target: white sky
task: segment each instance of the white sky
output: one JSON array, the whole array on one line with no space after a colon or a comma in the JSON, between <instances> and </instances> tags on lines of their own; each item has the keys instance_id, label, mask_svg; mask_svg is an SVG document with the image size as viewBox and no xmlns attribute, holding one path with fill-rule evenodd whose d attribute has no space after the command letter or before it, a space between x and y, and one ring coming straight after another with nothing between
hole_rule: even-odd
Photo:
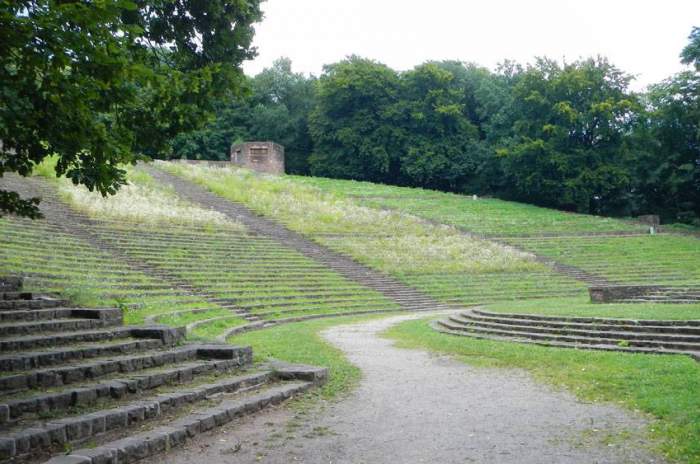
<instances>
[{"instance_id":1,"label":"white sky","mask_svg":"<svg viewBox=\"0 0 700 464\"><path fill-rule=\"evenodd\" d=\"M523 63L541 55L568 60L599 54L606 56L617 66L637 76L635 90L658 81L682 69L678 56L684 46L693 25L700 26L700 0L369 0L268 0L262 4L266 19L258 25L254 45L258 47L259 55L255 60L245 63L244 68L248 74L256 74L280 56L290 57L294 71L319 75L324 64L336 62L351 54L375 59L399 70L405 70L430 59L455 59L474 62L492 68L506 57Z\"/></svg>"}]
</instances>

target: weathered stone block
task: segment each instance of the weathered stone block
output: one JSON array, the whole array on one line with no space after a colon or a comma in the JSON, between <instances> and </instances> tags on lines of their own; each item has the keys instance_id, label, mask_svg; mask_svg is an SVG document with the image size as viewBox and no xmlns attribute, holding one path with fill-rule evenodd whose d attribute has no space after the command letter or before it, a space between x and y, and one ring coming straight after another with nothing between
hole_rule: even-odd
<instances>
[{"instance_id":1,"label":"weathered stone block","mask_svg":"<svg viewBox=\"0 0 700 464\"><path fill-rule=\"evenodd\" d=\"M289 364L278 362L270 364L279 380L301 380L311 382L318 384L324 383L328 377L328 369L305 365L297 364Z\"/></svg>"},{"instance_id":2,"label":"weathered stone block","mask_svg":"<svg viewBox=\"0 0 700 464\"><path fill-rule=\"evenodd\" d=\"M216 422L213 415L207 414L200 414L199 417L199 426L201 432L205 432L211 430L216 427Z\"/></svg>"},{"instance_id":3,"label":"weathered stone block","mask_svg":"<svg viewBox=\"0 0 700 464\"><path fill-rule=\"evenodd\" d=\"M168 431L160 430L156 432L152 432L149 436L146 437L146 441L148 448L148 454L153 455L165 451L169 448L169 443L170 435Z\"/></svg>"},{"instance_id":4,"label":"weathered stone block","mask_svg":"<svg viewBox=\"0 0 700 464\"><path fill-rule=\"evenodd\" d=\"M0 437L0 460L5 461L3 460L8 460L14 456L15 456L17 452L15 440L10 438Z\"/></svg>"},{"instance_id":5,"label":"weathered stone block","mask_svg":"<svg viewBox=\"0 0 700 464\"><path fill-rule=\"evenodd\" d=\"M68 441L73 441L83 439L92 436L92 425L94 420L90 418L75 417L58 421L60 423L64 424Z\"/></svg>"},{"instance_id":6,"label":"weathered stone block","mask_svg":"<svg viewBox=\"0 0 700 464\"><path fill-rule=\"evenodd\" d=\"M77 389L73 391L73 404L77 406L86 405L94 403L97 399L97 393L94 389L90 388L83 388L81 389Z\"/></svg>"},{"instance_id":7,"label":"weathered stone block","mask_svg":"<svg viewBox=\"0 0 700 464\"><path fill-rule=\"evenodd\" d=\"M152 338L161 340L165 345L172 345L184 339L186 332L184 327L173 328L165 325L153 325L155 326L135 327L130 329L131 335L136 338Z\"/></svg>"},{"instance_id":8,"label":"weathered stone block","mask_svg":"<svg viewBox=\"0 0 700 464\"><path fill-rule=\"evenodd\" d=\"M105 426L107 431L126 427L128 424L128 411L124 408L119 408L119 409L111 411L105 415Z\"/></svg>"},{"instance_id":9,"label":"weathered stone block","mask_svg":"<svg viewBox=\"0 0 700 464\"><path fill-rule=\"evenodd\" d=\"M17 292L22 288L23 284L23 278L16 276L6 276L0 276L0 292Z\"/></svg>"},{"instance_id":10,"label":"weathered stone block","mask_svg":"<svg viewBox=\"0 0 700 464\"><path fill-rule=\"evenodd\" d=\"M144 421L146 408L142 405L133 405L135 406L130 406L126 408L127 411L128 423L131 424Z\"/></svg>"},{"instance_id":11,"label":"weathered stone block","mask_svg":"<svg viewBox=\"0 0 700 464\"><path fill-rule=\"evenodd\" d=\"M185 428L181 427L177 427L173 425L173 426L164 430L168 433L169 439L169 448L185 445L184 444L189 434L187 432Z\"/></svg>"},{"instance_id":12,"label":"weathered stone block","mask_svg":"<svg viewBox=\"0 0 700 464\"><path fill-rule=\"evenodd\" d=\"M70 456L84 457L90 459L91 464L122 464L119 460L119 455L117 450L111 447L98 447L94 448L84 449L73 451Z\"/></svg>"},{"instance_id":13,"label":"weathered stone block","mask_svg":"<svg viewBox=\"0 0 700 464\"><path fill-rule=\"evenodd\" d=\"M123 439L113 443L110 445L117 449L118 457L118 462L123 463L128 463L137 461L143 459L149 455L149 448L146 441L138 438L131 437L129 438Z\"/></svg>"},{"instance_id":14,"label":"weathered stone block","mask_svg":"<svg viewBox=\"0 0 700 464\"><path fill-rule=\"evenodd\" d=\"M590 287L589 290L590 299L592 303L604 303L633 298L640 297L652 292L659 290L659 286L622 285L624 286L610 286Z\"/></svg>"},{"instance_id":15,"label":"weathered stone block","mask_svg":"<svg viewBox=\"0 0 700 464\"><path fill-rule=\"evenodd\" d=\"M10 420L10 407L6 404L0 404L0 423L4 423Z\"/></svg>"}]
</instances>

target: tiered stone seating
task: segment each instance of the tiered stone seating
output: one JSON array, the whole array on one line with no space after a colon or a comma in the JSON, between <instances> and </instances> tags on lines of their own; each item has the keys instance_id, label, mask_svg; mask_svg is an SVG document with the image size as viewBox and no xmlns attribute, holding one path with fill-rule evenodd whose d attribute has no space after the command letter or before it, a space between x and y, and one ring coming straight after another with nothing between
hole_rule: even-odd
<instances>
[{"instance_id":1,"label":"tiered stone seating","mask_svg":"<svg viewBox=\"0 0 700 464\"><path fill-rule=\"evenodd\" d=\"M496 340L512 341L550 346L615 351L667 354L687 354L700 361L700 320L633 320L581 317L561 317L519 314L493 313L478 308L434 322L434 327L438 330L449 334Z\"/></svg>"},{"instance_id":2,"label":"tiered stone seating","mask_svg":"<svg viewBox=\"0 0 700 464\"><path fill-rule=\"evenodd\" d=\"M197 434L225 424L237 417L279 402L323 382L327 374L325 369L276 363L253 365L251 347L208 344L188 344L184 342L184 329L165 326L123 326L120 308L88 309L74 307L56 296L32 294L2 280L0 302L0 463L34 462L67 463L129 463L180 445Z\"/></svg>"}]
</instances>

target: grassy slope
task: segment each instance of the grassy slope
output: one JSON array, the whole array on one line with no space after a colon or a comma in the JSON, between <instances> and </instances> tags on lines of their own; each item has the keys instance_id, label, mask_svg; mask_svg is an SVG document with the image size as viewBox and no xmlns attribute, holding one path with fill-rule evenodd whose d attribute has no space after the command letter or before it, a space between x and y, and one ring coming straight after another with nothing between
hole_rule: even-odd
<instances>
[{"instance_id":1,"label":"grassy slope","mask_svg":"<svg viewBox=\"0 0 700 464\"><path fill-rule=\"evenodd\" d=\"M402 323L390 329L385 335L396 340L399 347L424 349L457 356L461 361L478 366L505 368L525 368L539 380L566 388L580 398L587 400L615 402L634 410L639 410L650 414L658 419L652 426L652 432L660 438L662 451L673 459L690 463L700 463L700 364L685 356L654 356L638 354L607 353L581 350L548 348L514 343L479 340L442 334L431 329L425 320Z\"/></svg>"},{"instance_id":2,"label":"grassy slope","mask_svg":"<svg viewBox=\"0 0 700 464\"><path fill-rule=\"evenodd\" d=\"M642 409L661 419L658 432L664 440L665 450L677 458L699 462L700 410L696 396L700 381L697 364L682 357L661 357L563 350L450 337L433 332L423 323L406 323L391 332L407 345L457 354L469 362L488 366L528 368L540 379L569 388L586 399L621 401L629 407ZM630 230L638 227L625 222L574 215L493 200L475 202L458 196L427 191L321 179L291 178L291 186L263 182L257 176L236 188L249 189L244 199L232 198L252 204L252 198L260 193L271 202L258 209L286 221L291 220L292 205L281 204L275 197L301 203L300 208L306 209L320 187L342 213L344 205L393 206L419 216L461 226L476 225L496 235L521 235L534 228L555 231L591 231ZM332 381L322 392L323 397L332 397L348 389L358 381L360 374L341 354L322 340L318 334L325 327L364 318L319 320L273 328L236 337L232 342L253 345L260 360L272 356L291 361L331 366ZM59 281L83 285L75 266L85 257L104 262L105 271L100 266L84 287L96 290L95 297L111 289L109 283L123 277L107 274L112 265L106 257L92 257L95 252L72 247L72 239L37 229L19 242L3 233L3 243L11 253L0 253L0 269L18 269L51 270L68 279ZM387 259L370 255L367 259L381 259L375 266L386 266L399 276L439 295L457 291L471 281L477 281L479 288L500 287L512 295L532 287L522 283L522 276L535 273L535 268L516 262L513 279L506 282L498 278L508 274L508 262L495 272L457 264L449 273L435 277L434 271L446 262L438 253L438 259L424 254L417 272L402 272L414 263L412 254ZM545 314L590 314L592 310L609 317L666 317L694 317L697 306L627 305L588 305L583 298L497 304L493 309L512 312L515 307ZM362 234L405 233L402 228L408 228L411 237L454 237L454 233L432 228L415 228L415 223L390 215L377 216L375 208L370 215L350 218L360 229L351 229L351 235L358 235L354 246L386 247L387 242L370 243ZM338 223L337 210L311 211L313 220L303 216L295 225L316 239L343 249L347 244L332 244L333 237L323 234L340 233L340 241L349 240L345 223ZM0 219L4 231L25 233L34 227L18 227L14 220ZM197 335L211 338L228 325L216 323L200 330ZM191 322L199 316L186 315L169 321L175 323ZM165 310L165 303L158 303L148 311ZM619 257L633 255L636 247L632 246ZM457 246L457 255L450 255L448 261L459 260L461 251ZM134 276L129 282L147 281L146 276ZM130 318L137 322L143 313L137 310ZM170 303L169 307L183 308L182 304ZM693 256L692 246L683 254ZM515 208L505 215L499 211ZM222 315L218 309L210 314Z\"/></svg>"},{"instance_id":3,"label":"grassy slope","mask_svg":"<svg viewBox=\"0 0 700 464\"><path fill-rule=\"evenodd\" d=\"M190 307L204 308L212 306L198 298L173 295L149 295L149 290L171 288L159 279L132 269L108 254L75 237L50 227L44 223L10 218L0 218L0 273L29 275L25 283L27 290L60 292L69 297L77 304L94 307L121 306L126 307L125 318L126 323L141 323L146 316L171 311L174 306L183 309Z\"/></svg>"},{"instance_id":4,"label":"grassy slope","mask_svg":"<svg viewBox=\"0 0 700 464\"><path fill-rule=\"evenodd\" d=\"M255 211L280 221L289 227L330 248L349 255L368 266L387 273L442 300L466 304L525 296L530 297L557 294L581 294L584 286L572 279L554 273L544 265L534 262L530 256L491 242L468 237L453 227L442 225L433 225L410 214L380 210L360 205L353 199L322 191L304 184L300 178L263 176L239 169L226 169L168 163L159 163L160 167L198 183L226 198L243 203Z\"/></svg>"},{"instance_id":5,"label":"grassy slope","mask_svg":"<svg viewBox=\"0 0 700 464\"><path fill-rule=\"evenodd\" d=\"M529 239L510 239L511 243L555 260L578 267L594 274L600 275L617 282L668 284L700 284L700 239L688 236L668 235L643 235L645 236L578 238L574 240L565 238Z\"/></svg>"},{"instance_id":6,"label":"grassy slope","mask_svg":"<svg viewBox=\"0 0 700 464\"><path fill-rule=\"evenodd\" d=\"M639 231L645 228L630 221L564 212L520 203L488 198L479 198L475 200L468 196L416 188L398 187L364 182L308 177L294 177L295 181L343 197L355 197L364 204L374 207L396 209L439 222L456 226L481 234L502 236L539 234L540 233L584 232Z\"/></svg>"},{"instance_id":7,"label":"grassy slope","mask_svg":"<svg viewBox=\"0 0 700 464\"><path fill-rule=\"evenodd\" d=\"M418 189L396 187L363 182L297 177L296 181L341 198L353 198L363 204L380 208L388 208L489 236L505 237L508 242L518 247L583 269L592 274L601 276L616 282L682 285L700 285L700 240L689 236L663 235L596 237L546 237L547 234L575 235L591 232L640 232L647 228L631 222L617 219L568 213L519 203L490 199L474 200L468 196Z\"/></svg>"},{"instance_id":8,"label":"grassy slope","mask_svg":"<svg viewBox=\"0 0 700 464\"><path fill-rule=\"evenodd\" d=\"M128 168L129 184L112 197L104 198L73 185L65 179L55 179L51 159L39 167L38 173L50 179L60 197L74 208L99 221L93 232L131 257L160 269L218 298L231 299L264 319L320 314L395 309L397 305L380 294L352 282L297 252L263 237L246 234L244 227L221 214L181 200L170 186L161 185L144 171ZM158 322L176 325L200 322L194 333L198 337L213 338L229 327L241 325L247 322L217 305L173 288L170 283L133 270L108 253L104 253L66 232L57 232L48 223L0 219L4 248L0 254L0 272L27 272L31 277L28 282L29 287L66 293L77 303L87 306L124 306L128 323L142 323L146 317L160 315Z\"/></svg>"}]
</instances>

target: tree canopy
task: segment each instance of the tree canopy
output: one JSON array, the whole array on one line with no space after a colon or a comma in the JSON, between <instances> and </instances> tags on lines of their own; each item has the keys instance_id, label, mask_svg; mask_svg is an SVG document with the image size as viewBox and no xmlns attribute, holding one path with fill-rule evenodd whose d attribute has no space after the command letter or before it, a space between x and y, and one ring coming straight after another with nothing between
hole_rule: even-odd
<instances>
[{"instance_id":1,"label":"tree canopy","mask_svg":"<svg viewBox=\"0 0 700 464\"><path fill-rule=\"evenodd\" d=\"M120 165L142 157L227 160L231 143L244 140L273 140L285 146L287 172L354 179L503 197L572 211L616 215L660 214L665 221L700 223L700 28L694 27L679 58L689 68L639 93L629 89L632 77L601 57L562 63L543 57L528 65L505 61L494 71L462 61L430 61L401 72L375 61L354 55L325 67L319 78L293 72L291 60L282 57L253 78L242 74L240 64L253 56L253 24L261 19L259 0L109 0L97 3L40 1L0 2L0 174L14 171L26 176L47 155L58 154L57 172L103 194L113 193L124 180ZM37 214L36 201L0 191L0 212L13 212L31 216Z\"/></svg>"},{"instance_id":2,"label":"tree canopy","mask_svg":"<svg viewBox=\"0 0 700 464\"><path fill-rule=\"evenodd\" d=\"M248 81L252 94L219 103L216 121L200 131L180 134L175 140L173 156L216 159L227 158L229 146L236 139L272 139L287 146L287 172L372 181L502 197L572 211L613 215L660 214L666 222L700 222L700 28L693 28L680 59L691 68L641 92L630 91L632 77L601 57L562 63L543 57L528 65L505 61L494 71L461 61L430 61L405 71L396 71L379 62L356 56L326 66L319 78L292 72L290 60L284 58Z\"/></svg>"},{"instance_id":3,"label":"tree canopy","mask_svg":"<svg viewBox=\"0 0 700 464\"><path fill-rule=\"evenodd\" d=\"M106 195L114 192L125 180L120 164L132 162L140 155L164 155L171 149L170 140L179 133L198 128L208 120L215 100L229 94L243 93L245 80L239 65L256 54L251 44L254 31L252 25L262 18L258 0L109 0L93 2L39 0L0 2L0 151L0 173L15 172L25 176L48 155L57 155L57 175L66 175L74 182ZM36 201L21 199L12 192L0 192L0 213L17 213L35 217L38 213Z\"/></svg>"}]
</instances>

